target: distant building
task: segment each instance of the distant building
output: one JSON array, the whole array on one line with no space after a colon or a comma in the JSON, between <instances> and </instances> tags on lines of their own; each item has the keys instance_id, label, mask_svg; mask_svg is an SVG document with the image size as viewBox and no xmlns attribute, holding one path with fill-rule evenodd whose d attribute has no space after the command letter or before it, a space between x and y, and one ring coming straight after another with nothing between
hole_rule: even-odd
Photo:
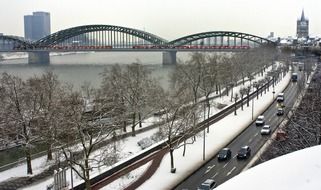
<instances>
[{"instance_id":1,"label":"distant building","mask_svg":"<svg viewBox=\"0 0 321 190\"><path fill-rule=\"evenodd\" d=\"M40 39L50 34L51 33L50 14L51 13L45 12L33 12L33 15L25 15L24 18L24 27L25 39L35 41Z\"/></svg>"},{"instance_id":2,"label":"distant building","mask_svg":"<svg viewBox=\"0 0 321 190\"><path fill-rule=\"evenodd\" d=\"M274 32L270 32L269 36L267 37L270 38L274 38Z\"/></svg>"},{"instance_id":3,"label":"distant building","mask_svg":"<svg viewBox=\"0 0 321 190\"><path fill-rule=\"evenodd\" d=\"M300 38L308 38L309 34L309 20L305 18L304 11L303 9L302 11L301 18L297 20L297 37Z\"/></svg>"},{"instance_id":4,"label":"distant building","mask_svg":"<svg viewBox=\"0 0 321 190\"><path fill-rule=\"evenodd\" d=\"M3 36L3 33L0 33L0 36Z\"/></svg>"}]
</instances>

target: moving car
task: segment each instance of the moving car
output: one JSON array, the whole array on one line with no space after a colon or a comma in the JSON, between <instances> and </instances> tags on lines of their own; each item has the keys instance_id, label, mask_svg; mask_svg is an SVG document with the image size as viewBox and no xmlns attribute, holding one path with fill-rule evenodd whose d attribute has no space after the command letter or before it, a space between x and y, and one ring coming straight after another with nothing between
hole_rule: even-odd
<instances>
[{"instance_id":1,"label":"moving car","mask_svg":"<svg viewBox=\"0 0 321 190\"><path fill-rule=\"evenodd\" d=\"M277 96L277 102L281 103L284 102L284 93L279 93Z\"/></svg>"},{"instance_id":2,"label":"moving car","mask_svg":"<svg viewBox=\"0 0 321 190\"><path fill-rule=\"evenodd\" d=\"M256 126L260 126L265 124L264 116L263 115L259 115L261 116L258 116L255 123L256 123Z\"/></svg>"},{"instance_id":3,"label":"moving car","mask_svg":"<svg viewBox=\"0 0 321 190\"><path fill-rule=\"evenodd\" d=\"M277 111L276 115L279 116L284 115L284 109L281 107L280 106L277 110Z\"/></svg>"},{"instance_id":4,"label":"moving car","mask_svg":"<svg viewBox=\"0 0 321 190\"><path fill-rule=\"evenodd\" d=\"M211 179L207 179L196 189L199 190L211 190L215 188L217 184L215 180Z\"/></svg>"},{"instance_id":5,"label":"moving car","mask_svg":"<svg viewBox=\"0 0 321 190\"><path fill-rule=\"evenodd\" d=\"M250 157L251 153L251 150L249 146L245 146L241 147L237 154L237 159L248 159L246 158Z\"/></svg>"},{"instance_id":6,"label":"moving car","mask_svg":"<svg viewBox=\"0 0 321 190\"><path fill-rule=\"evenodd\" d=\"M298 74L296 73L292 73L292 74L291 78L292 82L297 82L298 76Z\"/></svg>"},{"instance_id":7,"label":"moving car","mask_svg":"<svg viewBox=\"0 0 321 190\"><path fill-rule=\"evenodd\" d=\"M219 151L218 156L217 155L218 161L220 161L229 160L231 157L231 150L228 148L223 148L223 149Z\"/></svg>"},{"instance_id":8,"label":"moving car","mask_svg":"<svg viewBox=\"0 0 321 190\"><path fill-rule=\"evenodd\" d=\"M268 125L264 125L261 130L261 135L267 135L271 134L271 127Z\"/></svg>"}]
</instances>

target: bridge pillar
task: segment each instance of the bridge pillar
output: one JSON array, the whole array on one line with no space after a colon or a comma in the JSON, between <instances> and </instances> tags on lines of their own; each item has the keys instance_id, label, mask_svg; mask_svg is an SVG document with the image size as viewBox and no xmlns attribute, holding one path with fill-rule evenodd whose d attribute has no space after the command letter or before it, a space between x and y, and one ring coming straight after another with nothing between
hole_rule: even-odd
<instances>
[{"instance_id":1,"label":"bridge pillar","mask_svg":"<svg viewBox=\"0 0 321 190\"><path fill-rule=\"evenodd\" d=\"M37 52L29 52L28 55L28 64L33 64L46 65L50 64L50 59L49 52L45 51L41 51Z\"/></svg>"},{"instance_id":2,"label":"bridge pillar","mask_svg":"<svg viewBox=\"0 0 321 190\"><path fill-rule=\"evenodd\" d=\"M164 51L163 54L163 59L162 57L163 63L163 65L169 65L176 64L176 55L177 51Z\"/></svg>"}]
</instances>

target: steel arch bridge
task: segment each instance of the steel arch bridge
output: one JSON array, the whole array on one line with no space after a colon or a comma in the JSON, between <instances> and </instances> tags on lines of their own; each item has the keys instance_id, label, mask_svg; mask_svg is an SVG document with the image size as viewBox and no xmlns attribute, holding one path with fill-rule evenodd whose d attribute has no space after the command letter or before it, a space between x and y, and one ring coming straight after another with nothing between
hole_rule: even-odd
<instances>
[{"instance_id":1,"label":"steel arch bridge","mask_svg":"<svg viewBox=\"0 0 321 190\"><path fill-rule=\"evenodd\" d=\"M27 48L31 47L31 45L32 43L18 38L18 37L2 35L0 37L0 49L6 49L10 50L15 48L16 47L27 47Z\"/></svg>"},{"instance_id":2,"label":"steel arch bridge","mask_svg":"<svg viewBox=\"0 0 321 190\"><path fill-rule=\"evenodd\" d=\"M44 47L48 46L72 44L73 45L99 46L113 46L121 48L122 47L129 47L134 45L145 44L162 45L167 43L167 40L150 33L143 31L135 29L125 27L109 25L85 25L67 29L54 33L35 42L34 45L37 47Z\"/></svg>"},{"instance_id":3,"label":"steel arch bridge","mask_svg":"<svg viewBox=\"0 0 321 190\"><path fill-rule=\"evenodd\" d=\"M275 43L267 39L258 36L245 33L228 31L210 31L212 32L208 32L198 33L182 37L177 39L170 42L168 43L175 47L176 47L195 44L196 45L204 45L209 44L207 45L226 46L250 46L252 41L252 45L256 46L263 45L275 45Z\"/></svg>"},{"instance_id":4,"label":"steel arch bridge","mask_svg":"<svg viewBox=\"0 0 321 190\"><path fill-rule=\"evenodd\" d=\"M240 32L224 31L215 31L198 33L182 37L172 41L168 41L156 35L143 31L125 27L110 25L86 25L82 26L78 26L59 31L34 42L30 42L7 36L0 36L0 51L22 51L26 52L41 51L46 51L50 52L55 51L232 51L236 50L237 51L254 47L267 45L276 46L275 43L267 39L257 36ZM5 46L5 50L1 44L11 44L11 46Z\"/></svg>"}]
</instances>

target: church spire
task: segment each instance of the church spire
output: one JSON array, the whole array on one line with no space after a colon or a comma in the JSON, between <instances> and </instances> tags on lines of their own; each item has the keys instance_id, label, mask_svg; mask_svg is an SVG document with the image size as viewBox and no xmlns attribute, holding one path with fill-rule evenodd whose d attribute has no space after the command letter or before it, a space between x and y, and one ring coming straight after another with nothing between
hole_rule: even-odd
<instances>
[{"instance_id":1,"label":"church spire","mask_svg":"<svg viewBox=\"0 0 321 190\"><path fill-rule=\"evenodd\" d=\"M301 20L302 21L306 20L305 19L304 13L304 9L302 9Z\"/></svg>"}]
</instances>

